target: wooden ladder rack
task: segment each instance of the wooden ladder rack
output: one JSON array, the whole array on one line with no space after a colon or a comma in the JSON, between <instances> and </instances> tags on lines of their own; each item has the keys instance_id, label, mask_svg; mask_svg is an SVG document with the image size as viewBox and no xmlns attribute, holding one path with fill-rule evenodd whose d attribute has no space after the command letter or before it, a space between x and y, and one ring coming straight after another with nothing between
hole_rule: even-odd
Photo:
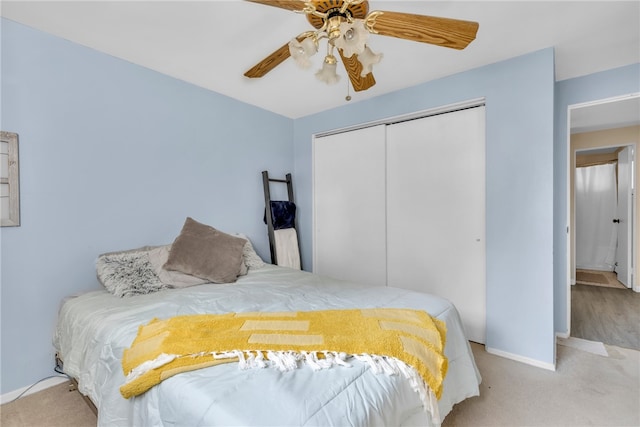
<instances>
[{"instance_id":1,"label":"wooden ladder rack","mask_svg":"<svg viewBox=\"0 0 640 427\"><path fill-rule=\"evenodd\" d=\"M265 215L268 231L270 250L272 264L278 265L275 245L275 239L271 206L271 201L270 183L283 183L287 185L288 202L295 203L292 182L292 178L290 173L285 174L285 179L277 179L269 177L268 171L262 171L262 175L265 201ZM293 228L297 230L297 219L296 219ZM300 253L299 242L298 238L298 253ZM302 270L302 262L300 259L300 267Z\"/></svg>"}]
</instances>

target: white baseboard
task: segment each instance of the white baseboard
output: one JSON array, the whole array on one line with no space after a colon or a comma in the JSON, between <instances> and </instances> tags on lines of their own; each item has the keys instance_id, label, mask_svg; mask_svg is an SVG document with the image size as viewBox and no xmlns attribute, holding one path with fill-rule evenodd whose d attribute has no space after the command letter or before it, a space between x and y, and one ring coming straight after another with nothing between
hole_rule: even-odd
<instances>
[{"instance_id":1,"label":"white baseboard","mask_svg":"<svg viewBox=\"0 0 640 427\"><path fill-rule=\"evenodd\" d=\"M556 371L556 367L554 363L550 363L544 362L519 355L488 347L485 346L486 351L491 354L492 354L526 364L537 367L552 371Z\"/></svg>"},{"instance_id":2,"label":"white baseboard","mask_svg":"<svg viewBox=\"0 0 640 427\"><path fill-rule=\"evenodd\" d=\"M570 336L569 332L556 332L556 338L568 339Z\"/></svg>"},{"instance_id":3,"label":"white baseboard","mask_svg":"<svg viewBox=\"0 0 640 427\"><path fill-rule=\"evenodd\" d=\"M54 376L43 380L31 386L29 386L0 395L0 404L4 404L10 402L15 399L23 393L22 397L32 394L62 383L70 380L64 376Z\"/></svg>"}]
</instances>

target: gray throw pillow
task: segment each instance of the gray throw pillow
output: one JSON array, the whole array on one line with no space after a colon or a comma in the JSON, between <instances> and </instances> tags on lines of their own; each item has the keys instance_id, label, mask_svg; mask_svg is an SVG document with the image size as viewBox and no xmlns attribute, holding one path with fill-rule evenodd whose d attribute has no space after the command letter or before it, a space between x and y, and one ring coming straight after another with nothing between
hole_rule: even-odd
<instances>
[{"instance_id":1,"label":"gray throw pillow","mask_svg":"<svg viewBox=\"0 0 640 427\"><path fill-rule=\"evenodd\" d=\"M208 280L214 283L226 283L235 282L240 273L243 260L243 248L246 242L244 239L224 233L212 227L198 222L188 217L185 222L180 234L173 242L167 261L163 268L167 270L174 270Z\"/></svg>"},{"instance_id":2,"label":"gray throw pillow","mask_svg":"<svg viewBox=\"0 0 640 427\"><path fill-rule=\"evenodd\" d=\"M153 247L149 246L139 248L125 251L120 251L101 254L96 261L96 270L98 279L109 292L119 297L128 297L132 296L152 293L161 290L169 288L170 286L162 282L154 271L149 259L149 254Z\"/></svg>"},{"instance_id":3,"label":"gray throw pillow","mask_svg":"<svg viewBox=\"0 0 640 427\"><path fill-rule=\"evenodd\" d=\"M154 271L160 280L162 282L169 285L174 288L181 288L208 283L208 280L173 270L172 271L166 270L163 267L166 263L168 259L171 245L165 245L152 249L149 253L149 259Z\"/></svg>"},{"instance_id":4,"label":"gray throw pillow","mask_svg":"<svg viewBox=\"0 0 640 427\"><path fill-rule=\"evenodd\" d=\"M167 261L170 253L171 245L164 245L155 248L149 251L149 259L154 271L160 280L162 282L169 285L173 288L182 288L209 283L209 280L201 278L174 270L169 271L163 268ZM242 262L239 276L246 275L248 272L248 267ZM245 252L246 250L246 243L245 245Z\"/></svg>"}]
</instances>

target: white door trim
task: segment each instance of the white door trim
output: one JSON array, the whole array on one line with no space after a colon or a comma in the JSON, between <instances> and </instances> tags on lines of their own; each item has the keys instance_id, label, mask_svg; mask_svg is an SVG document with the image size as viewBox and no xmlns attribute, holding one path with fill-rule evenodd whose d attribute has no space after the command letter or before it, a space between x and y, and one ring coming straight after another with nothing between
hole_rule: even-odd
<instances>
[{"instance_id":1,"label":"white door trim","mask_svg":"<svg viewBox=\"0 0 640 427\"><path fill-rule=\"evenodd\" d=\"M565 273L566 309L566 321L567 327L566 336L570 336L571 326L571 296L572 276L571 272L573 263L573 255L571 250L572 242L574 242L575 237L571 230L571 225L575 222L571 215L571 172L572 174L571 164L572 156L576 156L571 151L571 112L576 109L625 100L632 98L640 97L640 93L631 93L629 94L607 98L586 102L568 105L567 109L566 136L566 150L567 154L566 163L566 228L567 235L566 246L566 269ZM634 279L633 290L640 293L640 284L636 277L635 271L637 267L634 260ZM636 253L637 245L636 233L633 234L633 252ZM634 214L634 229L637 226ZM565 335L565 332L559 332L560 335ZM638 169L636 165L636 174Z\"/></svg>"}]
</instances>

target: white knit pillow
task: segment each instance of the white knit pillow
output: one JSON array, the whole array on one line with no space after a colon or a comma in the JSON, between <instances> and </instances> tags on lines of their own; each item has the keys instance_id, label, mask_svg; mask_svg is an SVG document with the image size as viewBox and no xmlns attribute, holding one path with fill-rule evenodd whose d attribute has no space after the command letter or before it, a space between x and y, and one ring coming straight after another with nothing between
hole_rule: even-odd
<instances>
[{"instance_id":1,"label":"white knit pillow","mask_svg":"<svg viewBox=\"0 0 640 427\"><path fill-rule=\"evenodd\" d=\"M245 235L241 233L236 233L235 235L246 240L248 242L244 245L243 252L244 262L249 269L258 269L264 267L266 264L255 251L249 238Z\"/></svg>"}]
</instances>

